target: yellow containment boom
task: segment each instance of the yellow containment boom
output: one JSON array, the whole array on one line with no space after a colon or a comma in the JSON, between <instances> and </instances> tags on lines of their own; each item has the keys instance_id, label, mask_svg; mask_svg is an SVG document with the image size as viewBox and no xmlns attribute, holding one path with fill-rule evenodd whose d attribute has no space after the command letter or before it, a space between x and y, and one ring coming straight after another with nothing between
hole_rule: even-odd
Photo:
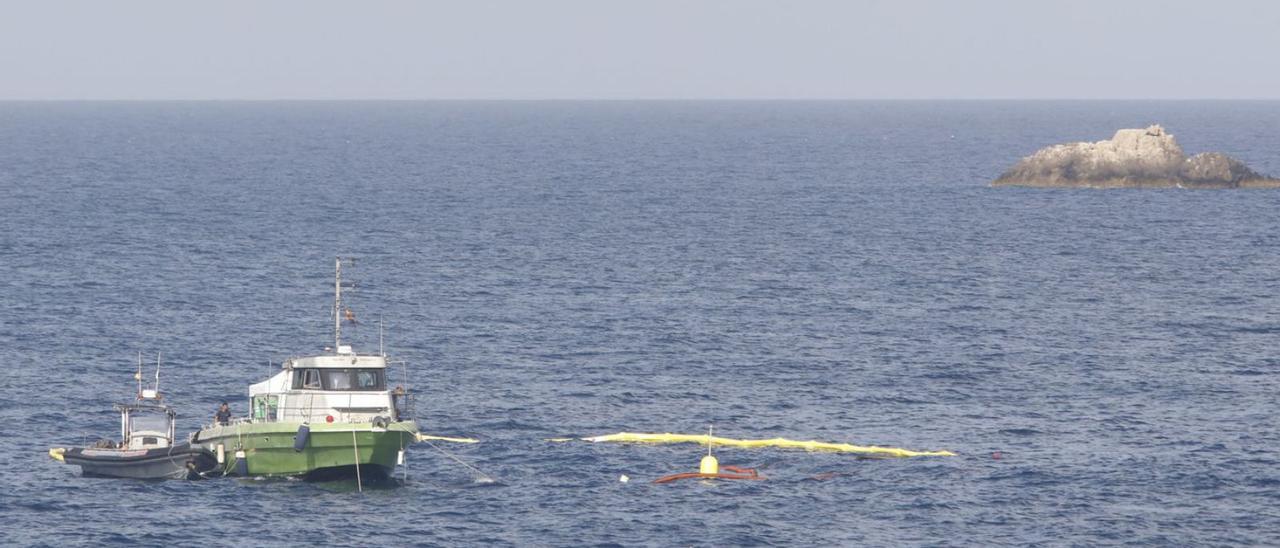
<instances>
[{"instance_id":1,"label":"yellow containment boom","mask_svg":"<svg viewBox=\"0 0 1280 548\"><path fill-rule=\"evenodd\" d=\"M459 443L478 443L478 440L469 438L464 438L446 437L422 434L423 433L415 433L415 438L417 442L430 441L441 441Z\"/></svg>"},{"instance_id":2,"label":"yellow containment boom","mask_svg":"<svg viewBox=\"0 0 1280 548\"><path fill-rule=\"evenodd\" d=\"M430 435L419 432L413 431L400 427L400 425L392 425L387 430L409 433L413 435L415 442L441 441L457 443L478 443L479 440L468 438L449 437Z\"/></svg>"},{"instance_id":3,"label":"yellow containment boom","mask_svg":"<svg viewBox=\"0 0 1280 548\"><path fill-rule=\"evenodd\" d=\"M712 443L716 446L751 447L773 447L805 449L811 451L826 451L865 454L888 457L956 456L951 451L913 451L899 448L868 446L812 441L799 441L782 438L764 439L737 439L718 437L703 434L639 433L622 432L622 433L582 438L583 441L594 442L672 443L696 443L704 445Z\"/></svg>"}]
</instances>

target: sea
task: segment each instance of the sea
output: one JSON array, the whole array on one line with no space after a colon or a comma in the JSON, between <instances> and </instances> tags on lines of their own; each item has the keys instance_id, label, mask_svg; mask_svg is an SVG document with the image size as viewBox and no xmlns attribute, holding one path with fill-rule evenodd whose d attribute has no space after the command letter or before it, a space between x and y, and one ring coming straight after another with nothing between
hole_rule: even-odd
<instances>
[{"instance_id":1,"label":"sea","mask_svg":"<svg viewBox=\"0 0 1280 548\"><path fill-rule=\"evenodd\" d=\"M0 544L14 546L917 546L1278 545L1280 533L1280 190L990 188L989 183L1020 158L1050 144L1107 139L1118 129L1163 124L1188 152L1224 151L1263 173L1280 174L1280 101L1163 101L0 102ZM277 372L282 361L333 345L333 270L336 256L356 258L342 273L356 323L343 328L344 342L406 362L391 377L416 394L415 416L426 434L478 438L479 443L416 444L393 480L373 485L242 479L156 482L87 478L46 451L119 435L113 404L133 398L139 355L187 434L210 421L219 401L247 414L247 387ZM766 481L651 481L696 469L705 447L552 441L621 432L705 433L723 437L811 440L954 452L957 456L883 459L789 449L717 447L720 463L756 468Z\"/></svg>"}]
</instances>

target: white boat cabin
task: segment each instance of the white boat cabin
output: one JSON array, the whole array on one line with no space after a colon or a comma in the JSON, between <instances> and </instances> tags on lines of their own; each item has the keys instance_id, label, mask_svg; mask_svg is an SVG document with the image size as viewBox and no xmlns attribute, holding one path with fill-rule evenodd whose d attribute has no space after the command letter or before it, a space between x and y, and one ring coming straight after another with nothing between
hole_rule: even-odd
<instances>
[{"instance_id":1,"label":"white boat cabin","mask_svg":"<svg viewBox=\"0 0 1280 548\"><path fill-rule=\"evenodd\" d=\"M250 386L251 418L252 422L371 422L376 417L384 417L394 421L398 420L406 398L404 390L399 387L393 390L388 389L386 358L381 355L359 355L353 352L350 346L342 345L335 354L291 359L284 362L281 372L267 380Z\"/></svg>"},{"instance_id":2,"label":"white boat cabin","mask_svg":"<svg viewBox=\"0 0 1280 548\"><path fill-rule=\"evenodd\" d=\"M121 414L122 441L119 445L119 449L140 450L170 447L174 439L174 423L175 413L169 408L156 404L143 403L145 404L117 405L116 408ZM154 390L146 390L147 399L160 400Z\"/></svg>"}]
</instances>

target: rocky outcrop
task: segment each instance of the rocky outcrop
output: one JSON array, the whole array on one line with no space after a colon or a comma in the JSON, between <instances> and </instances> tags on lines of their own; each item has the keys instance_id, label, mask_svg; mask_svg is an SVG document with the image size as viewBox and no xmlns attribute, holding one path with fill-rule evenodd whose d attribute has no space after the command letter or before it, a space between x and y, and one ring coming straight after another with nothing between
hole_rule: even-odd
<instances>
[{"instance_id":1,"label":"rocky outcrop","mask_svg":"<svg viewBox=\"0 0 1280 548\"><path fill-rule=\"evenodd\" d=\"M1280 180L1258 174L1240 162L1221 153L1203 153L1187 157L1172 135L1157 124L1145 129L1121 129L1109 140L1056 145L1042 149L1023 159L993 182L993 186L1073 187L1100 188L1155 187L1204 188L1280 187Z\"/></svg>"}]
</instances>

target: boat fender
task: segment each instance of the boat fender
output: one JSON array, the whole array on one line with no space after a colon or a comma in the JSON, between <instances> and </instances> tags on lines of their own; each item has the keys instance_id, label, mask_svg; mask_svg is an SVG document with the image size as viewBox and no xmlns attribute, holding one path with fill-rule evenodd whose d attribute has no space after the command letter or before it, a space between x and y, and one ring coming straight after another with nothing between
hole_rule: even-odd
<instances>
[{"instance_id":1,"label":"boat fender","mask_svg":"<svg viewBox=\"0 0 1280 548\"><path fill-rule=\"evenodd\" d=\"M235 466L235 472L237 476L247 477L249 474L247 463L247 458L243 449L235 452L236 461Z\"/></svg>"},{"instance_id":2,"label":"boat fender","mask_svg":"<svg viewBox=\"0 0 1280 548\"><path fill-rule=\"evenodd\" d=\"M293 447L295 452L301 452L306 447L309 437L310 427L309 429L309 424L305 423L300 425L296 434Z\"/></svg>"},{"instance_id":3,"label":"boat fender","mask_svg":"<svg viewBox=\"0 0 1280 548\"><path fill-rule=\"evenodd\" d=\"M372 420L372 424L373 428L379 428L384 429L388 427L390 423L389 417L375 416Z\"/></svg>"}]
</instances>

